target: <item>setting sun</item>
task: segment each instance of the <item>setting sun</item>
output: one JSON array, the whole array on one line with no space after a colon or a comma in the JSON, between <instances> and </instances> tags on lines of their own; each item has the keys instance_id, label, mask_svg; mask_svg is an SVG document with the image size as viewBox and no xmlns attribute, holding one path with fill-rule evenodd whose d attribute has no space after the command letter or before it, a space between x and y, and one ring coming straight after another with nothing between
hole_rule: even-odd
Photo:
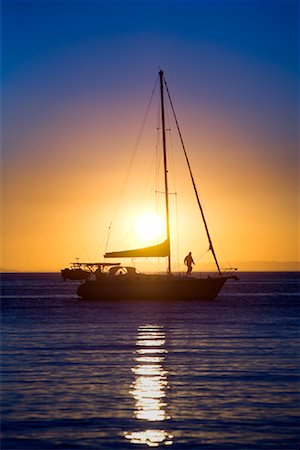
<instances>
[{"instance_id":1,"label":"setting sun","mask_svg":"<svg viewBox=\"0 0 300 450\"><path fill-rule=\"evenodd\" d=\"M138 218L136 222L135 231L138 237L142 239L150 240L159 236L163 231L163 224L162 220L158 215L151 213L147 213Z\"/></svg>"}]
</instances>

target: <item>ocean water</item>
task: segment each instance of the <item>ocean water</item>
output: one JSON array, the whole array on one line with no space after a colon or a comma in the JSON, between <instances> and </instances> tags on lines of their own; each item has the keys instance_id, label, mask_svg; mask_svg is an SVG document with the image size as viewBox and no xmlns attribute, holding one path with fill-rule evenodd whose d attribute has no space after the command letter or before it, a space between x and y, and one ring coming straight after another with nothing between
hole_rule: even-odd
<instances>
[{"instance_id":1,"label":"ocean water","mask_svg":"<svg viewBox=\"0 0 300 450\"><path fill-rule=\"evenodd\" d=\"M1 366L2 414L2 449L72 449L76 450L166 448L176 449L241 450L299 450L299 309L300 273L242 273L238 282L228 282L222 292L214 302L119 302L115 303L82 301L76 295L77 282L62 282L59 274L2 274L2 362Z\"/></svg>"}]
</instances>

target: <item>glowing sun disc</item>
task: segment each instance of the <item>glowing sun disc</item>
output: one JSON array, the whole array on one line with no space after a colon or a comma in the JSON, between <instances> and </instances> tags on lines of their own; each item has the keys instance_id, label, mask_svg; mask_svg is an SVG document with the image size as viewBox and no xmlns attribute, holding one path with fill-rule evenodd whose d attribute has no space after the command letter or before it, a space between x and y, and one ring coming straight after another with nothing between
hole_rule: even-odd
<instances>
[{"instance_id":1,"label":"glowing sun disc","mask_svg":"<svg viewBox=\"0 0 300 450\"><path fill-rule=\"evenodd\" d=\"M135 229L136 233L139 238L149 240L158 237L163 231L164 226L162 221L160 217L154 214L145 214L137 219Z\"/></svg>"}]
</instances>

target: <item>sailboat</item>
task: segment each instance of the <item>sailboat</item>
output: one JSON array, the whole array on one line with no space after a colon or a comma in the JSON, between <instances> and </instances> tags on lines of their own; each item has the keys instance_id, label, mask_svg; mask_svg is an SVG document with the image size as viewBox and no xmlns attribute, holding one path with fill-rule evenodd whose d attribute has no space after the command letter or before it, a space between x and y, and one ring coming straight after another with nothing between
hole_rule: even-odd
<instances>
[{"instance_id":1,"label":"sailboat","mask_svg":"<svg viewBox=\"0 0 300 450\"><path fill-rule=\"evenodd\" d=\"M159 74L160 98L160 109L162 133L162 148L164 175L164 192L166 239L157 245L120 251L106 252L103 258L167 258L167 270L165 274L140 274L134 267L121 265L119 262L115 264L102 262L96 263L81 263L93 273L94 279L87 278L84 283L80 284L77 291L79 298L91 300L107 300L111 301L134 300L138 301L145 300L170 301L185 300L211 300L215 299L227 280L236 277L233 272L236 268L229 271L221 271L217 258L204 213L197 190L196 185L182 137L167 84L165 79L164 72L160 69ZM198 278L193 276L180 275L172 273L172 264L170 246L172 237L170 228L167 145L166 140L165 95L168 95L190 176L209 244L209 249L213 256L217 270L216 275Z\"/></svg>"}]
</instances>

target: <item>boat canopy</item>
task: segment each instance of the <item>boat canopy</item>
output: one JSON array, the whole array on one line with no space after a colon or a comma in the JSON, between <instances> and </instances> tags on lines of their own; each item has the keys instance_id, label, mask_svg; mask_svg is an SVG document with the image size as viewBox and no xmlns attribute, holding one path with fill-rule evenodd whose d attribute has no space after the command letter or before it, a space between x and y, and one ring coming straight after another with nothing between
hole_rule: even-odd
<instances>
[{"instance_id":1,"label":"boat canopy","mask_svg":"<svg viewBox=\"0 0 300 450\"><path fill-rule=\"evenodd\" d=\"M166 257L170 255L170 245L169 238L163 242L157 245L147 247L143 248L127 250L123 251L110 252L105 254L103 258L111 258L134 257Z\"/></svg>"}]
</instances>

